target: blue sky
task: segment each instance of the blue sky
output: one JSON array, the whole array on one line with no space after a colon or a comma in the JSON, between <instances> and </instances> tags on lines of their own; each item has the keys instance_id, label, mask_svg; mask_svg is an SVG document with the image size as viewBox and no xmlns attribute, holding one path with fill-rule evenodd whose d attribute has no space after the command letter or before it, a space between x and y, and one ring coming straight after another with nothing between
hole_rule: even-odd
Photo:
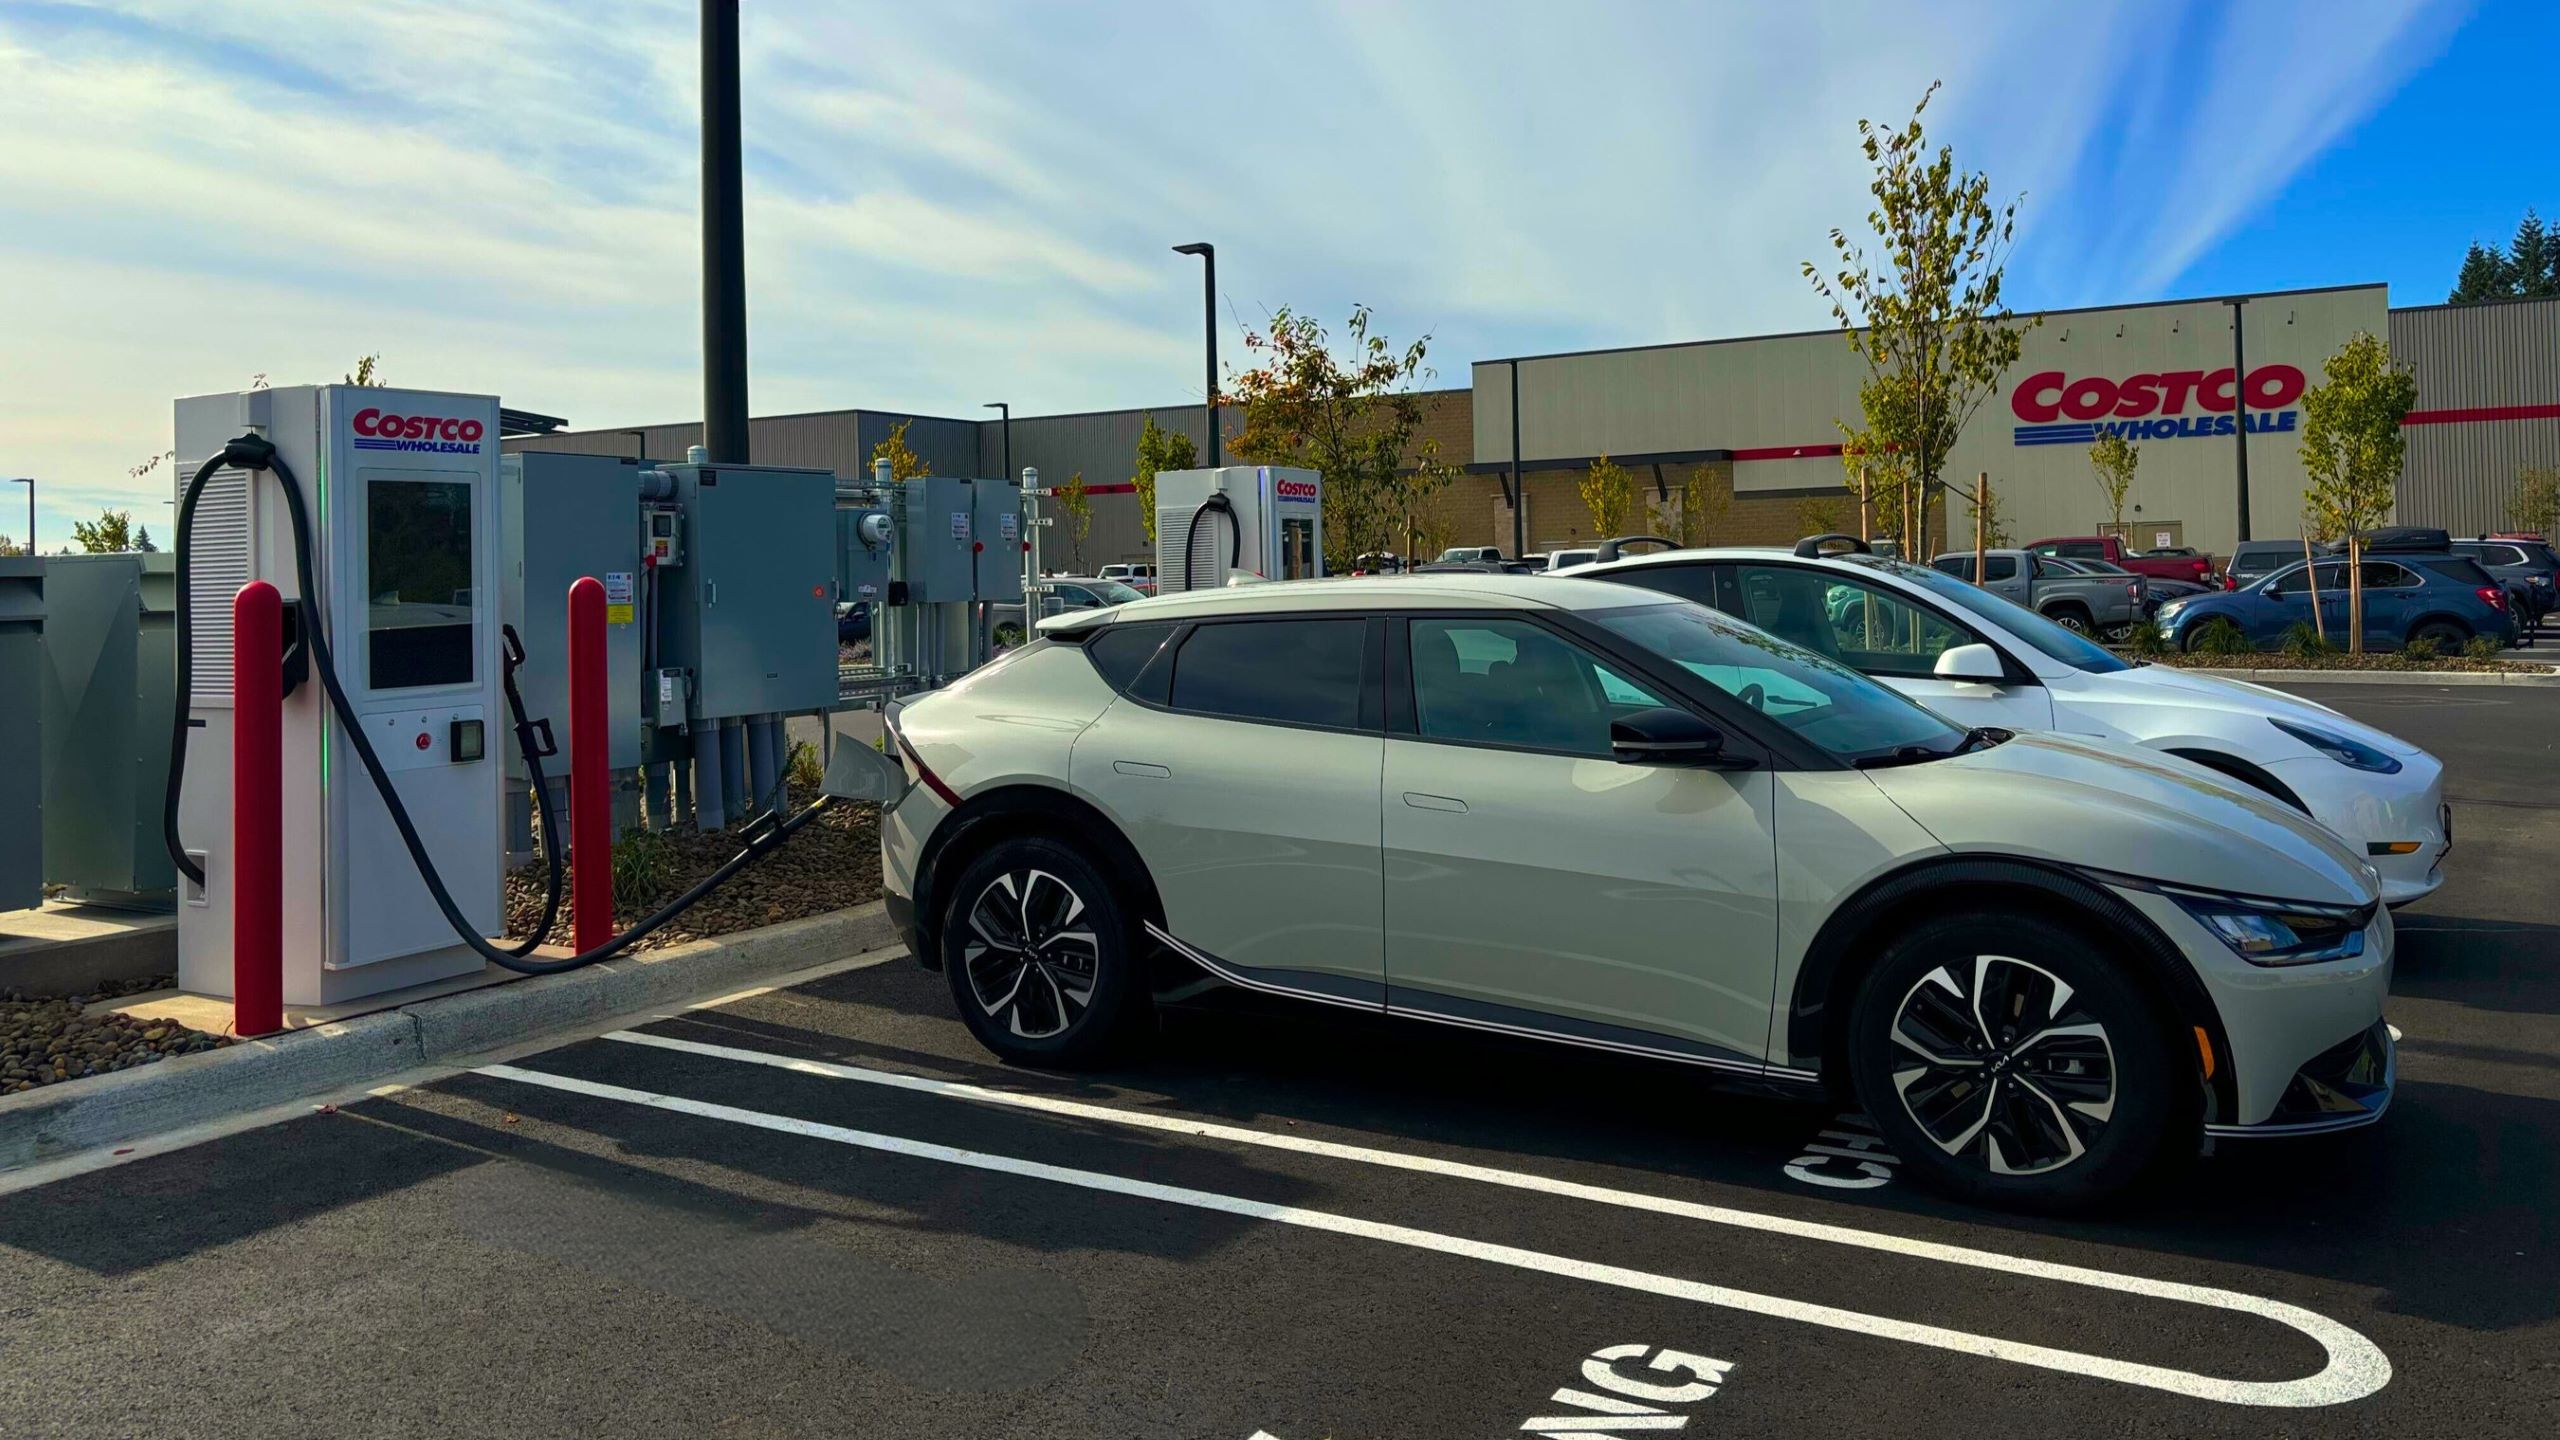
<instances>
[{"instance_id":1,"label":"blue sky","mask_svg":"<svg viewBox=\"0 0 2560 1440\"><path fill-rule=\"evenodd\" d=\"M1342 0L1238 6L757 0L745 8L751 345L757 413L864 405L966 415L999 398L1025 413L1197 401L1198 273L1169 244L1215 241L1230 332L1283 303L1336 318L1357 301L1398 341L1428 331L1442 384L1488 356L1825 326L1829 316L1796 269L1866 207L1853 121L1899 118L1934 78L1933 132L2026 201L2009 293L2023 307L2383 279L2399 304L2440 301L2467 240L2504 238L2527 203L2560 209L2546 93L2560 25L2550 4L2421 0L1783 5ZM394 383L485 392L594 426L699 413L694 14L690 0L144 0L0 4L0 474L42 478L47 549L105 502L159 522L165 483L124 473L165 446L174 395L331 378L378 350ZM23 529L18 488L0 487L0 534Z\"/></svg>"}]
</instances>

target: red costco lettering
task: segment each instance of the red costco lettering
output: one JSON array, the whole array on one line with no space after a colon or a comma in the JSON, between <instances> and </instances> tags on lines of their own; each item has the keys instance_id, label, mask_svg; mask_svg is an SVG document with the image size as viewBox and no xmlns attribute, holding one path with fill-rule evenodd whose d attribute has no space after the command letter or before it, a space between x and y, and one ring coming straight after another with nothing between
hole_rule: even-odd
<instances>
[{"instance_id":1,"label":"red costco lettering","mask_svg":"<svg viewBox=\"0 0 2560 1440\"><path fill-rule=\"evenodd\" d=\"M2230 413L2234 407L2232 368L2209 371L2193 370L2135 374L2120 380L2101 376L2070 377L2065 371L2043 371L2029 375L2013 389L2012 411L2022 423L2048 424L2063 420L2088 421L2111 417L2130 419L2184 414L2192 403L2210 413ZM2299 401L2307 382L2299 367L2272 363L2249 372L2243 387L2248 407L2254 411L2281 409Z\"/></svg>"},{"instance_id":2,"label":"red costco lettering","mask_svg":"<svg viewBox=\"0 0 2560 1440\"><path fill-rule=\"evenodd\" d=\"M378 408L370 407L356 413L351 422L354 432L360 436L399 439L439 440L448 442L477 443L485 435L485 425L477 419L424 416L385 415Z\"/></svg>"},{"instance_id":3,"label":"red costco lettering","mask_svg":"<svg viewBox=\"0 0 2560 1440\"><path fill-rule=\"evenodd\" d=\"M1275 482L1275 493L1279 499L1311 500L1317 498L1317 487L1314 483L1289 480Z\"/></svg>"},{"instance_id":4,"label":"red costco lettering","mask_svg":"<svg viewBox=\"0 0 2560 1440\"><path fill-rule=\"evenodd\" d=\"M352 422L354 431L359 435L370 437L378 434L377 423L381 414L377 408L368 408L357 413Z\"/></svg>"}]
</instances>

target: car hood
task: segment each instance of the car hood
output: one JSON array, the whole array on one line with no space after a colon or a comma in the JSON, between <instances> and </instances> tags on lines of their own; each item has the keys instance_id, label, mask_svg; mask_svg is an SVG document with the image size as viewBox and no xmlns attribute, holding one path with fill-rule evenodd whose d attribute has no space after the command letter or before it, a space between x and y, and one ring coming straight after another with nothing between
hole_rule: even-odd
<instances>
[{"instance_id":1,"label":"car hood","mask_svg":"<svg viewBox=\"0 0 2560 1440\"><path fill-rule=\"evenodd\" d=\"M2089 678L2128 698L2137 696L2168 704L2210 707L2226 711L2311 725L2404 758L2425 754L2419 747L2321 704L2267 686L2156 663Z\"/></svg>"},{"instance_id":2,"label":"car hood","mask_svg":"<svg viewBox=\"0 0 2560 1440\"><path fill-rule=\"evenodd\" d=\"M1867 771L1881 791L1950 850L2009 854L2209 890L2329 904L2363 904L2379 898L2378 874L2334 835L2299 813L2200 766L2131 744L2039 734L1947 759Z\"/></svg>"}]
</instances>

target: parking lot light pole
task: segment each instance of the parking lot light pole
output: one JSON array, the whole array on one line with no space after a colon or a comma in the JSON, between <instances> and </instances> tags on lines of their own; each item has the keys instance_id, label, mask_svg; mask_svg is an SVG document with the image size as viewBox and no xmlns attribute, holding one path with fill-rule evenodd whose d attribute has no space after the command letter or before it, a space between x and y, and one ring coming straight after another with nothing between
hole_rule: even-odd
<instances>
[{"instance_id":1,"label":"parking lot light pole","mask_svg":"<svg viewBox=\"0 0 2560 1440\"><path fill-rule=\"evenodd\" d=\"M23 542L24 548L22 553L31 557L38 554L35 535L36 527L36 480L32 477L8 477L10 483L21 483L27 486L28 515L27 524L27 533Z\"/></svg>"},{"instance_id":2,"label":"parking lot light pole","mask_svg":"<svg viewBox=\"0 0 2560 1440\"><path fill-rule=\"evenodd\" d=\"M1221 444L1218 409L1218 372L1216 352L1216 316L1215 257L1214 246L1206 242L1193 242L1172 247L1175 253L1199 256L1204 262L1204 311L1206 363L1205 410L1207 435L1206 466L1213 469L1221 465Z\"/></svg>"},{"instance_id":3,"label":"parking lot light pole","mask_svg":"<svg viewBox=\"0 0 2560 1440\"><path fill-rule=\"evenodd\" d=\"M1008 402L987 402L981 407L999 409L1002 429L1002 457L1001 476L1010 481L1018 478L1013 468L1010 446L1010 408Z\"/></svg>"},{"instance_id":4,"label":"parking lot light pole","mask_svg":"<svg viewBox=\"0 0 2560 1440\"><path fill-rule=\"evenodd\" d=\"M2246 415L2243 310L2247 302L2246 297L2232 297L2222 302L2231 307L2234 363L2233 399L2235 423L2237 514L2237 539L2244 543L2252 538Z\"/></svg>"}]
</instances>

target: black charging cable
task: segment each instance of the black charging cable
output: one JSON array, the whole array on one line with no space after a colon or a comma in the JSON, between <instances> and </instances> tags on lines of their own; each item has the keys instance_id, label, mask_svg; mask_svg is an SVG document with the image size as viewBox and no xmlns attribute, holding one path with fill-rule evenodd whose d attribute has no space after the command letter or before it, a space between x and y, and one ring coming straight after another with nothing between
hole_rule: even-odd
<instances>
[{"instance_id":1,"label":"black charging cable","mask_svg":"<svg viewBox=\"0 0 2560 1440\"><path fill-rule=\"evenodd\" d=\"M192 639L189 558L194 512L203 485L221 467L270 472L282 491L292 532L298 590L304 598L301 633L323 688L350 745L374 785L429 895L462 942L490 963L527 975L557 974L613 957L668 923L745 868L772 851L833 803L827 796L785 818L769 810L750 821L740 835L745 849L665 906L589 952L541 962L523 958L547 933L559 900L562 863L548 799L540 800L552 878L544 925L519 948L500 946L481 936L449 892L341 684L318 611L307 506L293 471L271 442L251 433L230 441L192 476L178 510L176 555L178 671L169 780L164 800L164 837L175 864L198 886L205 884L204 870L189 858L180 839L177 814L185 761L192 673ZM506 686L522 739L531 730L512 682L511 664ZM544 794L540 774L527 750L537 796ZM539 722L546 753L553 753L547 721ZM519 660L522 646L509 634L510 648Z\"/></svg>"},{"instance_id":2,"label":"black charging cable","mask_svg":"<svg viewBox=\"0 0 2560 1440\"><path fill-rule=\"evenodd\" d=\"M1227 520L1230 545L1226 570L1232 572L1240 562L1241 521L1227 495L1222 491L1213 491L1193 511L1187 521L1183 549L1185 573L1185 589L1205 588L1198 584L1194 542L1198 525L1203 514L1212 510L1223 512ZM1223 585L1226 577L1223 573L1217 584Z\"/></svg>"}]
</instances>

